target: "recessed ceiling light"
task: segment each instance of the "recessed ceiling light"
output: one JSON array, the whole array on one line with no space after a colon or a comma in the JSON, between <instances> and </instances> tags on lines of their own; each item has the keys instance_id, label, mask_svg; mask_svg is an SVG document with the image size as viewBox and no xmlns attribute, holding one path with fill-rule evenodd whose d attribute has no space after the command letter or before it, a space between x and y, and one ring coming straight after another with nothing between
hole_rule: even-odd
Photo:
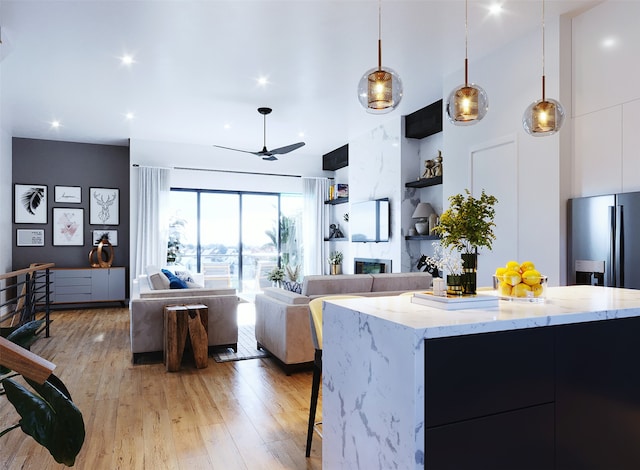
<instances>
[{"instance_id":1,"label":"recessed ceiling light","mask_svg":"<svg viewBox=\"0 0 640 470\"><path fill-rule=\"evenodd\" d=\"M121 60L122 65L129 66L133 64L134 63L134 59L133 56L126 54L120 58Z\"/></svg>"},{"instance_id":2,"label":"recessed ceiling light","mask_svg":"<svg viewBox=\"0 0 640 470\"><path fill-rule=\"evenodd\" d=\"M602 40L602 43L601 43L604 48L612 48L617 45L617 39L613 37L607 37Z\"/></svg>"},{"instance_id":3,"label":"recessed ceiling light","mask_svg":"<svg viewBox=\"0 0 640 470\"><path fill-rule=\"evenodd\" d=\"M128 112L125 114L125 118L128 120L133 120L135 116L132 112Z\"/></svg>"},{"instance_id":4,"label":"recessed ceiling light","mask_svg":"<svg viewBox=\"0 0 640 470\"><path fill-rule=\"evenodd\" d=\"M304 131L300 131L298 134L298 136L302 138L302 137L306 136L305 135Z\"/></svg>"},{"instance_id":5,"label":"recessed ceiling light","mask_svg":"<svg viewBox=\"0 0 640 470\"><path fill-rule=\"evenodd\" d=\"M489 8L489 13L493 15L498 15L502 13L502 4L497 3L493 3Z\"/></svg>"},{"instance_id":6,"label":"recessed ceiling light","mask_svg":"<svg viewBox=\"0 0 640 470\"><path fill-rule=\"evenodd\" d=\"M227 123L225 123L223 127L225 130L229 130L231 127L231 125Z\"/></svg>"},{"instance_id":7,"label":"recessed ceiling light","mask_svg":"<svg viewBox=\"0 0 640 470\"><path fill-rule=\"evenodd\" d=\"M61 125L60 121L56 120L55 120L50 123L52 128L57 129L61 126Z\"/></svg>"},{"instance_id":8,"label":"recessed ceiling light","mask_svg":"<svg viewBox=\"0 0 640 470\"><path fill-rule=\"evenodd\" d=\"M267 76L260 76L260 77L256 79L257 83L261 86L265 86L269 83L268 78Z\"/></svg>"}]
</instances>

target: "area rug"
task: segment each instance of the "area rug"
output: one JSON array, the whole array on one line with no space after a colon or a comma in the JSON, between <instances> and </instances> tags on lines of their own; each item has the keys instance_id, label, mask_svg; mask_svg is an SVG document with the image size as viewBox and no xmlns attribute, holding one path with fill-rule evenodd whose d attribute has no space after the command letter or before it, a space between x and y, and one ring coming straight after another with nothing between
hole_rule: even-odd
<instances>
[{"instance_id":1,"label":"area rug","mask_svg":"<svg viewBox=\"0 0 640 470\"><path fill-rule=\"evenodd\" d=\"M245 325L239 325L238 330L238 351L234 352L232 348L223 349L212 353L212 356L216 362L227 362L268 357L269 353L263 350L257 350L256 341L254 331L254 325L250 324Z\"/></svg>"}]
</instances>

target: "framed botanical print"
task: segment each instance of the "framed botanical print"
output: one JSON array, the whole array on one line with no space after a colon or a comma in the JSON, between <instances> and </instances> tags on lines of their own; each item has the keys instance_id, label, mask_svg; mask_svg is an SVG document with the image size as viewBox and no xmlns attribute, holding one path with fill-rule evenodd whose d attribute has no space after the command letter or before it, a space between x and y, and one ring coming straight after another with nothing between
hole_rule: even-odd
<instances>
[{"instance_id":1,"label":"framed botanical print","mask_svg":"<svg viewBox=\"0 0 640 470\"><path fill-rule=\"evenodd\" d=\"M55 195L54 200L57 203L71 203L78 204L82 202L81 193L81 186L55 186L54 191Z\"/></svg>"},{"instance_id":2,"label":"framed botanical print","mask_svg":"<svg viewBox=\"0 0 640 470\"><path fill-rule=\"evenodd\" d=\"M84 246L84 236L83 209L67 208L53 208L53 246Z\"/></svg>"},{"instance_id":3,"label":"framed botanical print","mask_svg":"<svg viewBox=\"0 0 640 470\"><path fill-rule=\"evenodd\" d=\"M14 223L28 223L47 224L47 185L25 184L14 184Z\"/></svg>"},{"instance_id":4,"label":"framed botanical print","mask_svg":"<svg viewBox=\"0 0 640 470\"><path fill-rule=\"evenodd\" d=\"M90 225L119 225L119 189L99 188L90 188Z\"/></svg>"}]
</instances>

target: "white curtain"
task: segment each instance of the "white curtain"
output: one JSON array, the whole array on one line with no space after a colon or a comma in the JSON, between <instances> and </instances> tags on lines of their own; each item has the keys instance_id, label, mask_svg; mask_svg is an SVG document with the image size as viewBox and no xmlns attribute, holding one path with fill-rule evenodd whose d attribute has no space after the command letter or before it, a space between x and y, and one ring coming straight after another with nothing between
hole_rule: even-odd
<instances>
[{"instance_id":1,"label":"white curtain","mask_svg":"<svg viewBox=\"0 0 640 470\"><path fill-rule=\"evenodd\" d=\"M162 168L156 168L140 167L138 179L138 207L135 276L146 273L146 267L150 265L159 266L166 265L168 234L168 221L166 213L170 188L169 183L170 174L168 169Z\"/></svg>"},{"instance_id":2,"label":"white curtain","mask_svg":"<svg viewBox=\"0 0 640 470\"><path fill-rule=\"evenodd\" d=\"M313 178L303 177L303 197L304 217L303 221L304 259L304 275L308 275L323 274L325 264L327 255L325 251L324 235L326 222L324 201L328 198L329 190L329 180L325 178Z\"/></svg>"}]
</instances>

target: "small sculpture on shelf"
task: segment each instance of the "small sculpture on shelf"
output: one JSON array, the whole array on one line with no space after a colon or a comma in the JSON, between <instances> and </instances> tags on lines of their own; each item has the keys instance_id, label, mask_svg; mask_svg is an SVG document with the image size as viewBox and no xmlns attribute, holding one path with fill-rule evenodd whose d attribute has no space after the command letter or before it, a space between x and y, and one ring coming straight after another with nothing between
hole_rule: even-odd
<instances>
[{"instance_id":1,"label":"small sculpture on shelf","mask_svg":"<svg viewBox=\"0 0 640 470\"><path fill-rule=\"evenodd\" d=\"M442 159L443 161L441 150L438 150L438 155L434 160L434 165L432 169L432 176L435 177L442 176L443 172Z\"/></svg>"},{"instance_id":2,"label":"small sculpture on shelf","mask_svg":"<svg viewBox=\"0 0 640 470\"><path fill-rule=\"evenodd\" d=\"M434 160L428 159L430 160L425 160L424 167L425 165L425 170L421 178L424 179L428 179L433 177L434 175L433 174Z\"/></svg>"},{"instance_id":3,"label":"small sculpture on shelf","mask_svg":"<svg viewBox=\"0 0 640 470\"><path fill-rule=\"evenodd\" d=\"M334 224L330 224L330 233L329 237L330 239L339 238L345 238L343 233L339 227L339 225Z\"/></svg>"}]
</instances>

